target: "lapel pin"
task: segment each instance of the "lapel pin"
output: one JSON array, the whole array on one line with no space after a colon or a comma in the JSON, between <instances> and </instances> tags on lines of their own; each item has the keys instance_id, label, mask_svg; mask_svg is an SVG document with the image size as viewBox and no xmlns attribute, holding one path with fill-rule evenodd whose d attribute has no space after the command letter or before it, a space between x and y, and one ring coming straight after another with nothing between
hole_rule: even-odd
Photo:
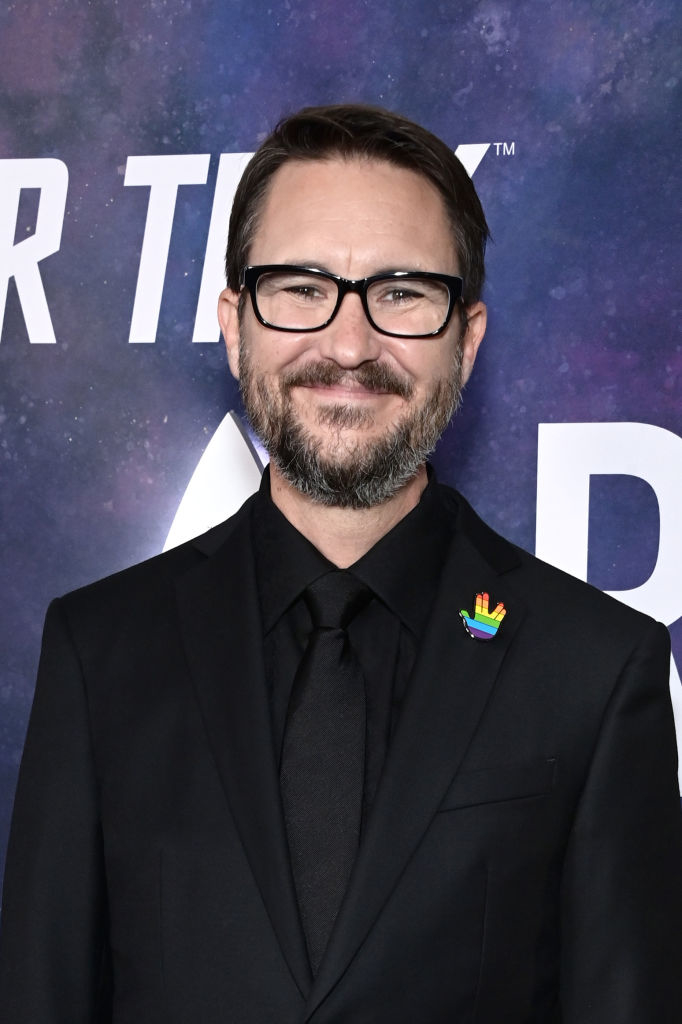
<instances>
[{"instance_id":1,"label":"lapel pin","mask_svg":"<svg viewBox=\"0 0 682 1024\"><path fill-rule=\"evenodd\" d=\"M499 602L493 611L489 611L489 594L484 592L475 594L475 607L474 614L472 618L467 611L463 609L459 613L468 634L476 639L488 641L495 637L502 621L506 614L506 609L503 603Z\"/></svg>"}]
</instances>

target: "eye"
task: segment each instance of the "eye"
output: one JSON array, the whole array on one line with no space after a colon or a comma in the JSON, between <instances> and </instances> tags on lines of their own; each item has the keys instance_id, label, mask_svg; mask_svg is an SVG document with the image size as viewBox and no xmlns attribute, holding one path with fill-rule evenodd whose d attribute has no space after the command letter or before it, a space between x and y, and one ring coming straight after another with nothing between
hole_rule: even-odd
<instances>
[{"instance_id":1,"label":"eye","mask_svg":"<svg viewBox=\"0 0 682 1024\"><path fill-rule=\"evenodd\" d=\"M449 293L446 285L436 279L422 278L417 276L398 280L392 279L383 279L379 281L370 289L369 295L371 303L387 310L403 311L426 307L440 310L443 306L447 307Z\"/></svg>"},{"instance_id":2,"label":"eye","mask_svg":"<svg viewBox=\"0 0 682 1024\"><path fill-rule=\"evenodd\" d=\"M311 284L290 284L281 287L280 290L290 296L303 301L313 301L324 297L323 291L315 285Z\"/></svg>"},{"instance_id":3,"label":"eye","mask_svg":"<svg viewBox=\"0 0 682 1024\"><path fill-rule=\"evenodd\" d=\"M392 306L407 305L418 301L423 298L423 294L415 288L402 285L398 286L387 286L373 296L373 300L379 303Z\"/></svg>"},{"instance_id":4,"label":"eye","mask_svg":"<svg viewBox=\"0 0 682 1024\"><path fill-rule=\"evenodd\" d=\"M330 282L323 278L299 272L274 272L262 276L259 282L259 297L277 299L300 305L305 305L328 302L330 295L334 290L333 286Z\"/></svg>"},{"instance_id":5,"label":"eye","mask_svg":"<svg viewBox=\"0 0 682 1024\"><path fill-rule=\"evenodd\" d=\"M393 302L403 302L412 301L423 297L420 293L415 290L409 290L405 288L393 290L390 297Z\"/></svg>"}]
</instances>

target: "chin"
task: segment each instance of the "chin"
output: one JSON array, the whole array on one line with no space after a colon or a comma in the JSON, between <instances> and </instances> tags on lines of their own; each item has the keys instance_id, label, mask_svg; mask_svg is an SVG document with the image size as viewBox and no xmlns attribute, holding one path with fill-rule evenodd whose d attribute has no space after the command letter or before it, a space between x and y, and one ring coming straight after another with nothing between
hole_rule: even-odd
<instances>
[{"instance_id":1,"label":"chin","mask_svg":"<svg viewBox=\"0 0 682 1024\"><path fill-rule=\"evenodd\" d=\"M308 435L320 458L331 464L343 467L350 465L358 459L370 454L387 436L387 432L378 430L360 429L345 429L331 434L318 432L311 430Z\"/></svg>"}]
</instances>

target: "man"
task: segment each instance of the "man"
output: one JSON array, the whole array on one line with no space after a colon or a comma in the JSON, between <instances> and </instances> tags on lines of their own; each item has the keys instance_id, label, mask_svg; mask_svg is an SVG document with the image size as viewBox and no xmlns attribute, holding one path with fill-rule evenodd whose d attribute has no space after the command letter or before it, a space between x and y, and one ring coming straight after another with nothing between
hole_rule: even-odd
<instances>
[{"instance_id":1,"label":"man","mask_svg":"<svg viewBox=\"0 0 682 1024\"><path fill-rule=\"evenodd\" d=\"M5 886L0 1001L5 1024L101 1021L289 1024L461 1024L674 1024L682 1006L678 964L682 927L682 835L675 775L676 753L667 682L669 651L664 627L532 558L492 532L457 493L439 485L425 463L471 372L486 324L481 294L486 223L472 184L449 148L422 128L380 109L343 106L305 110L283 122L251 161L235 197L219 313L231 370L239 377L246 410L272 458L260 491L229 521L187 545L54 602L48 614L40 672L16 800Z\"/></svg>"}]
</instances>

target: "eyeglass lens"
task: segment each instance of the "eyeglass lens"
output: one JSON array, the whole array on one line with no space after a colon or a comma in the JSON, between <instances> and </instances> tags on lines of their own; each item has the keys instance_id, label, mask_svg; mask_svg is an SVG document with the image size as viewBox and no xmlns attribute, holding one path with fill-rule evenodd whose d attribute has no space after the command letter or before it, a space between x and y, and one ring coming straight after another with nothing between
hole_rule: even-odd
<instances>
[{"instance_id":1,"label":"eyeglass lens","mask_svg":"<svg viewBox=\"0 0 682 1024\"><path fill-rule=\"evenodd\" d=\"M398 279L390 276L376 280L367 288L367 304L371 319L377 327L393 334L406 336L428 334L438 331L445 322L450 304L449 289L443 282L415 275ZM257 304L261 315L271 326L295 330L310 330L324 325L333 314L338 300L338 284L332 279L295 270L265 273L259 278L256 291Z\"/></svg>"}]
</instances>

